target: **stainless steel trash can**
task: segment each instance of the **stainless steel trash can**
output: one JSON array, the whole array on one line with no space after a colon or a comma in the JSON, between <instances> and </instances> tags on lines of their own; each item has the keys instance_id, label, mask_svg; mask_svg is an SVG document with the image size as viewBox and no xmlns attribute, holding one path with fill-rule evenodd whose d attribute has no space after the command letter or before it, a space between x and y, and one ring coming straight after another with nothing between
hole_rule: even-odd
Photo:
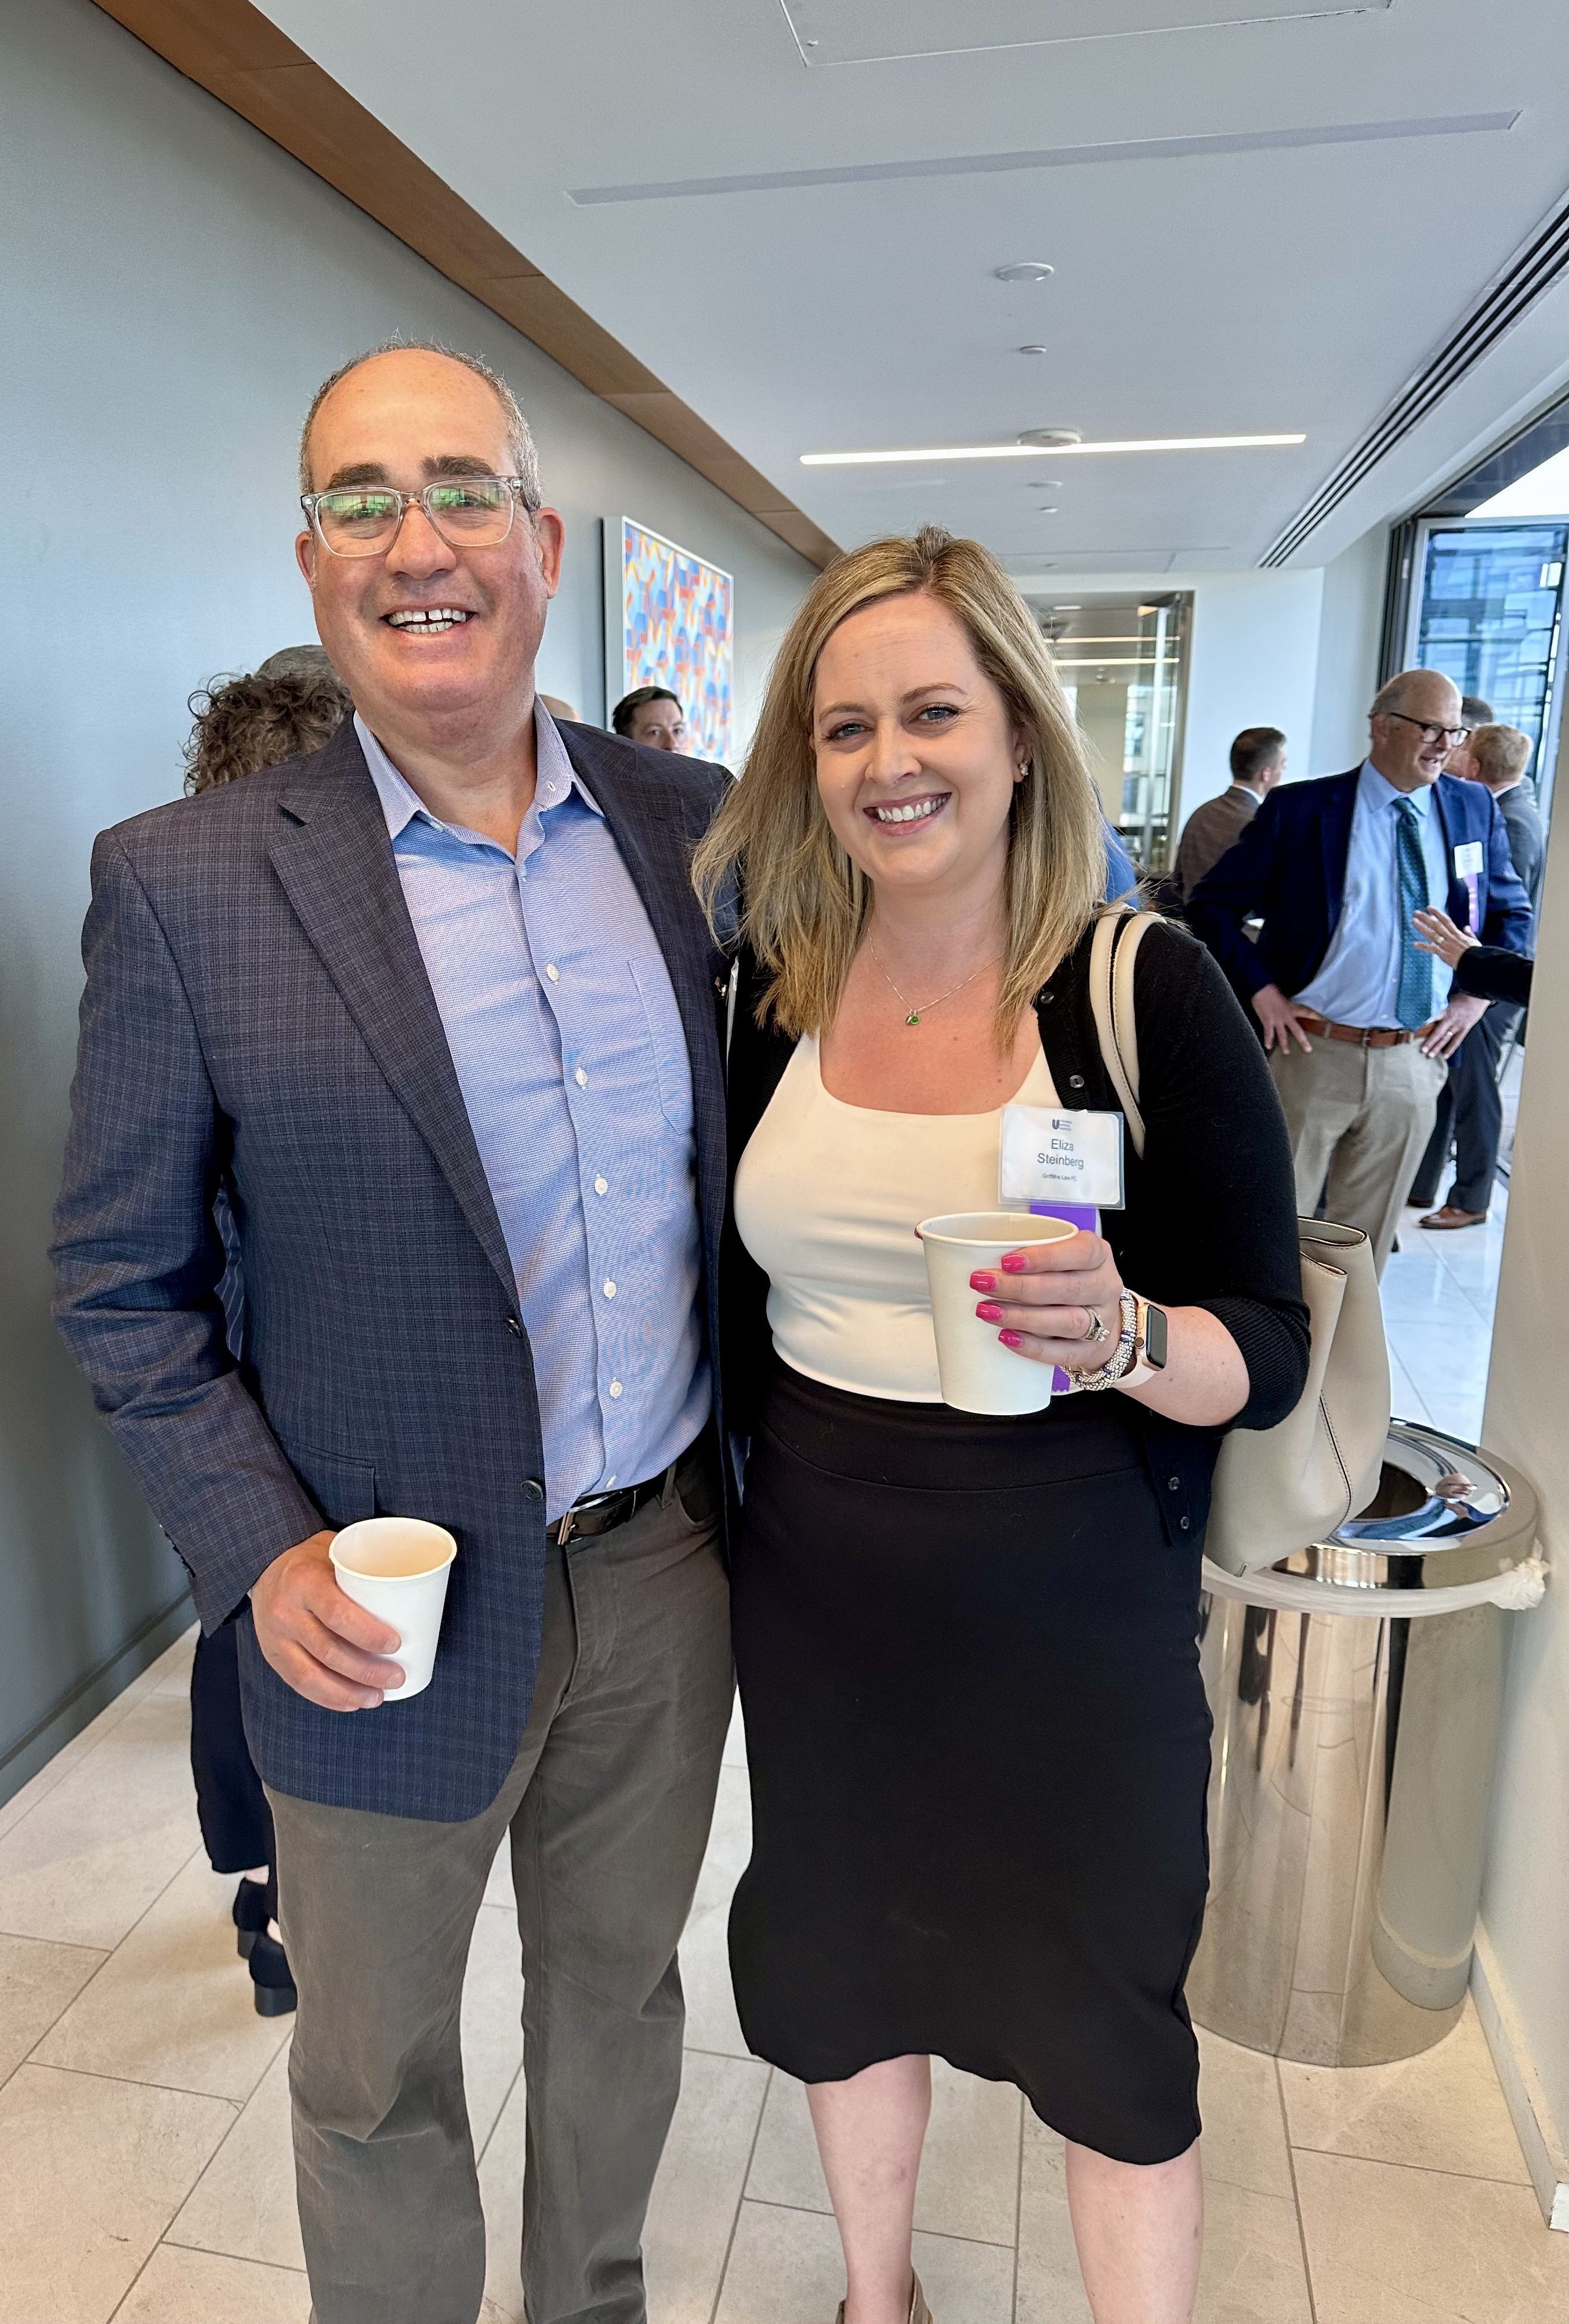
<instances>
[{"instance_id":1,"label":"stainless steel trash can","mask_svg":"<svg viewBox=\"0 0 1569 2324\"><path fill-rule=\"evenodd\" d=\"M1458 2017L1467 1989L1501 1710L1508 1605L1530 1605L1540 1594L1535 1497L1525 1481L1494 1457L1423 1425L1392 1423L1376 1501L1329 1542L1241 1580L1206 1565L1200 1654L1215 1727L1208 1812L1213 1878L1205 1926L1186 1990L1195 2021L1241 2045L1308 2063L1370 2065L1415 2054L1439 2040Z\"/></svg>"}]
</instances>

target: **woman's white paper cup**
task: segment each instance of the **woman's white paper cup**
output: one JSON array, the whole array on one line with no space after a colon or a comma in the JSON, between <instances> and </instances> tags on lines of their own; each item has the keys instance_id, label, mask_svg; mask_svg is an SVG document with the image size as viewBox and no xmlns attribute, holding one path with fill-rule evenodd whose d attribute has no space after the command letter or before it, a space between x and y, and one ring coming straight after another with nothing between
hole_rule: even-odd
<instances>
[{"instance_id":1,"label":"woman's white paper cup","mask_svg":"<svg viewBox=\"0 0 1569 2324\"><path fill-rule=\"evenodd\" d=\"M1077 1231L1066 1221L1019 1213L983 1213L938 1216L923 1221L917 1229L924 1249L944 1403L964 1411L1001 1416L1030 1414L1044 1409L1052 1399L1053 1367L1028 1360L1000 1342L997 1325L981 1321L975 1312L979 1297L969 1280L976 1269L995 1269L1004 1252L1064 1240Z\"/></svg>"},{"instance_id":2,"label":"woman's white paper cup","mask_svg":"<svg viewBox=\"0 0 1569 2324\"><path fill-rule=\"evenodd\" d=\"M404 1683L385 1692L384 1702L401 1702L423 1691L430 1683L447 1592L449 1569L457 1549L455 1537L442 1527L420 1520L390 1516L351 1523L336 1534L329 1551L340 1590L398 1632L401 1643L394 1657L405 1673Z\"/></svg>"}]
</instances>

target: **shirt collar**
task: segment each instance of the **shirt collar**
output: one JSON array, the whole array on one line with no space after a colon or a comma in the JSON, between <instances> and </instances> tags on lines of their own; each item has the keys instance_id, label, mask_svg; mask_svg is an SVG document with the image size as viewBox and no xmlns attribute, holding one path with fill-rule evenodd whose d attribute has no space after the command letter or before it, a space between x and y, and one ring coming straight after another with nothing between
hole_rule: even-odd
<instances>
[{"instance_id":1,"label":"shirt collar","mask_svg":"<svg viewBox=\"0 0 1569 2324\"><path fill-rule=\"evenodd\" d=\"M417 816L437 831L463 828L445 824L426 807L356 710L353 724L382 806L390 838L395 841ZM534 710L537 769L536 796L531 813L541 812L559 804L574 791L596 816L604 813L572 766L562 738L554 720L536 696Z\"/></svg>"},{"instance_id":2,"label":"shirt collar","mask_svg":"<svg viewBox=\"0 0 1569 2324\"><path fill-rule=\"evenodd\" d=\"M1407 794L1400 791L1388 781L1368 759L1363 761L1360 775L1361 795L1371 807L1389 807L1407 798L1420 817L1426 819L1435 786L1424 785L1416 792Z\"/></svg>"}]
</instances>

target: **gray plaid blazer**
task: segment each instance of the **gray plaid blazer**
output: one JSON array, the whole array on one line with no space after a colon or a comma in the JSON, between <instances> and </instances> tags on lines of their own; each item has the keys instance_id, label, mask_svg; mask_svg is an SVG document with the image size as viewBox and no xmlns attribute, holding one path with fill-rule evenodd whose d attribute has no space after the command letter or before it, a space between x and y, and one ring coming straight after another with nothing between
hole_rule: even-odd
<instances>
[{"instance_id":1,"label":"gray plaid blazer","mask_svg":"<svg viewBox=\"0 0 1569 2324\"><path fill-rule=\"evenodd\" d=\"M283 1793L330 1804L448 1821L470 1818L490 1803L515 1757L538 1668L545 1546L541 1418L507 1251L403 896L380 803L350 724L321 752L128 821L98 838L83 948L88 974L62 1194L56 1213L57 1321L187 1568L204 1627L237 1620L246 1728L263 1779ZM288 1688L260 1655L246 1592L275 1555L313 1532L383 1510L442 1522L459 1540L434 1683L411 1702L351 1716L318 1709ZM725 1199L722 1021L728 964L713 945L689 884L688 861L726 781L723 770L568 724L567 752L605 812L664 953L687 1036L693 1083L709 1348L715 1357L717 1255ZM245 1317L237 1360L225 1342L218 1198L228 1204Z\"/></svg>"}]
</instances>

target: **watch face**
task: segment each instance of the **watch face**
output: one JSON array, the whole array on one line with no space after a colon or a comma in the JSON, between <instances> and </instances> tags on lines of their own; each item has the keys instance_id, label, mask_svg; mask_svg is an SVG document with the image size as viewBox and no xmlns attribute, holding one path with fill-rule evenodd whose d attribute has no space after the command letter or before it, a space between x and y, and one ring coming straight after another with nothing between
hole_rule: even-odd
<instances>
[{"instance_id":1,"label":"watch face","mask_svg":"<svg viewBox=\"0 0 1569 2324\"><path fill-rule=\"evenodd\" d=\"M1155 1369L1164 1368L1167 1361L1168 1345L1168 1320L1164 1311L1151 1305L1146 1312L1146 1360Z\"/></svg>"}]
</instances>

